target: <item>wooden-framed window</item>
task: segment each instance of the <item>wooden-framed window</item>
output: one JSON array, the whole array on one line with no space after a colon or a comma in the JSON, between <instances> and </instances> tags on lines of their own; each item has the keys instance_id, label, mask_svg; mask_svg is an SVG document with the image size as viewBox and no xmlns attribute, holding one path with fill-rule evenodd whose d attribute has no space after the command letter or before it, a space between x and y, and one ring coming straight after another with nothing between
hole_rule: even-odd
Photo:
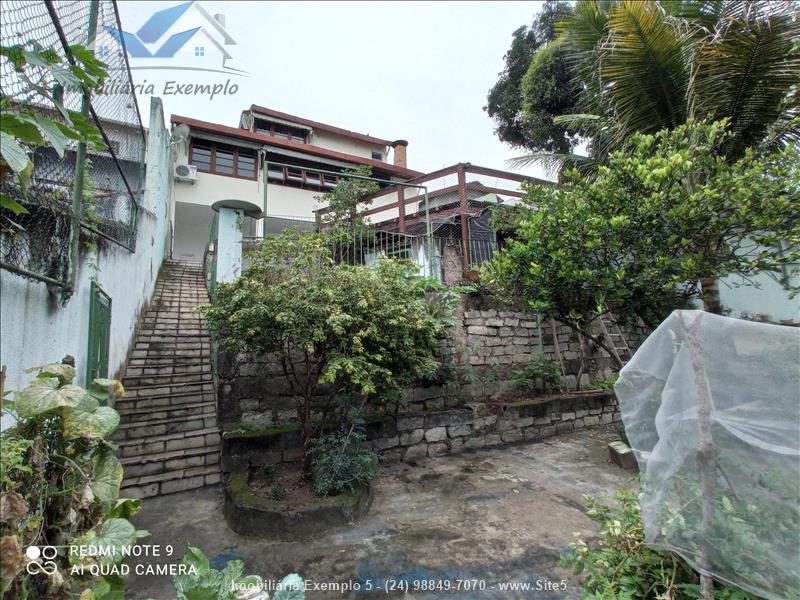
<instances>
[{"instance_id":1,"label":"wooden-framed window","mask_svg":"<svg viewBox=\"0 0 800 600\"><path fill-rule=\"evenodd\" d=\"M203 140L193 140L190 149L190 164L195 165L198 171L239 178L255 180L257 176L256 151L252 149L241 148L236 146Z\"/></svg>"},{"instance_id":2,"label":"wooden-framed window","mask_svg":"<svg viewBox=\"0 0 800 600\"><path fill-rule=\"evenodd\" d=\"M301 128L283 124L265 121L257 121L255 129L256 132L291 141L302 143L307 143L307 130Z\"/></svg>"},{"instance_id":3,"label":"wooden-framed window","mask_svg":"<svg viewBox=\"0 0 800 600\"><path fill-rule=\"evenodd\" d=\"M337 175L319 173L313 170L307 170L301 167L279 167L270 165L268 172L268 179L270 183L305 189L322 190L328 190L333 188L337 185L339 178Z\"/></svg>"},{"instance_id":4,"label":"wooden-framed window","mask_svg":"<svg viewBox=\"0 0 800 600\"><path fill-rule=\"evenodd\" d=\"M373 151L371 154L371 159L382 161L383 159L383 155L381 152L377 152Z\"/></svg>"}]
</instances>

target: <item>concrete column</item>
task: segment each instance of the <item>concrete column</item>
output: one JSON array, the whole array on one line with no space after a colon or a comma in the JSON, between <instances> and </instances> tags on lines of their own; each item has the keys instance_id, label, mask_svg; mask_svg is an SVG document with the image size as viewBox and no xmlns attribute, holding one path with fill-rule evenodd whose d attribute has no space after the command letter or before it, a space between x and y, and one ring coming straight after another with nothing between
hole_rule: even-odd
<instances>
[{"instance_id":1,"label":"concrete column","mask_svg":"<svg viewBox=\"0 0 800 600\"><path fill-rule=\"evenodd\" d=\"M240 224L245 215L243 209L219 208L217 248L217 283L235 281L241 275L242 265L242 246L243 236Z\"/></svg>"}]
</instances>

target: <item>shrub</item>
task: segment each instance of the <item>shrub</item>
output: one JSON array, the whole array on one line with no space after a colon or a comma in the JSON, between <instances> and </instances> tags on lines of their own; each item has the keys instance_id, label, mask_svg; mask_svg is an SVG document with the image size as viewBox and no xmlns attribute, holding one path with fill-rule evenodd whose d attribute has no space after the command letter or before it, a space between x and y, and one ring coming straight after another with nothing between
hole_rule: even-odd
<instances>
[{"instance_id":1,"label":"shrub","mask_svg":"<svg viewBox=\"0 0 800 600\"><path fill-rule=\"evenodd\" d=\"M137 531L127 519L139 510L139 501L118 499L124 469L114 455L115 447L108 439L118 426L120 416L113 408L103 405L110 393L125 393L118 381L95 379L87 390L73 384L75 368L65 363L42 366L38 375L27 388L3 398L3 413L15 420L15 425L4 431L0 440L0 503L3 512L0 520L2 576L0 584L4 598L62 598L80 595L100 600L121 597L125 579L116 574L96 578L90 571L99 564L107 572L122 560L121 548L135 545L137 539L148 532ZM23 549L30 546L54 546L60 549L59 555L38 557L41 566L28 573ZM63 549L69 546L92 546L111 553L106 556L68 555Z\"/></svg>"},{"instance_id":2,"label":"shrub","mask_svg":"<svg viewBox=\"0 0 800 600\"><path fill-rule=\"evenodd\" d=\"M553 360L541 353L536 353L528 363L518 369L514 370L510 380L513 387L518 390L527 392L542 391L558 387L560 383L561 371L559 363Z\"/></svg>"},{"instance_id":3,"label":"shrub","mask_svg":"<svg viewBox=\"0 0 800 600\"><path fill-rule=\"evenodd\" d=\"M376 452L364 448L361 444L366 438L363 430L352 427L348 430L343 429L338 432L328 434L311 441L312 471L315 493L319 495L332 495L350 492L367 485L376 474L378 458Z\"/></svg>"},{"instance_id":4,"label":"shrub","mask_svg":"<svg viewBox=\"0 0 800 600\"><path fill-rule=\"evenodd\" d=\"M632 492L620 488L615 497L617 506L606 505L589 496L584 497L588 506L587 516L600 523L600 538L597 546L589 546L579 537L570 545L571 551L560 560L562 566L572 566L575 574L586 573L583 585L583 598L597 600L655 600L665 598L673 600L687 600L700 598L699 576L684 560L672 553L655 551L644 544L644 531L638 501ZM757 598L737 588L717 583L715 594L715 600L757 600Z\"/></svg>"},{"instance_id":5,"label":"shrub","mask_svg":"<svg viewBox=\"0 0 800 600\"><path fill-rule=\"evenodd\" d=\"M186 566L186 573L174 575L173 579L178 600L199 600L203 599L226 600L236 600L243 596L243 592L264 589L264 583L258 575L245 575L243 562L238 560L229 561L221 571L212 568L206 555L196 547L188 546L181 563ZM303 580L296 573L285 577L278 585L274 595L269 596L274 600L301 600L305 598Z\"/></svg>"},{"instance_id":6,"label":"shrub","mask_svg":"<svg viewBox=\"0 0 800 600\"><path fill-rule=\"evenodd\" d=\"M270 487L269 494L271 499L275 501L281 501L285 499L287 494L286 490L280 483L276 482Z\"/></svg>"},{"instance_id":7,"label":"shrub","mask_svg":"<svg viewBox=\"0 0 800 600\"><path fill-rule=\"evenodd\" d=\"M296 407L303 443L304 468L308 467L307 455L308 443L314 435L311 424L311 399L320 394L324 399L320 425L342 409L342 400L349 399L348 409L355 405L357 411L367 402L401 402L401 389L417 380L434 376L440 367L434 353L447 324L441 310L426 298L426 287L416 275L417 266L404 261L382 260L372 268L334 263L329 237L319 234L301 234L290 231L263 242L244 274L235 282L218 286L214 304L203 310L214 337L222 347L236 353L272 354L280 360L288 387L299 400Z\"/></svg>"}]
</instances>

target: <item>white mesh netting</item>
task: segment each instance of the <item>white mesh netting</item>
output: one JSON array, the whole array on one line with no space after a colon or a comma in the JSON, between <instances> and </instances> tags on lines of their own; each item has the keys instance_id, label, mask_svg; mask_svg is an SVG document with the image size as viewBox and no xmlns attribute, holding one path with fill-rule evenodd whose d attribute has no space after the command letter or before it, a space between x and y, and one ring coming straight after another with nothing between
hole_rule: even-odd
<instances>
[{"instance_id":1,"label":"white mesh netting","mask_svg":"<svg viewBox=\"0 0 800 600\"><path fill-rule=\"evenodd\" d=\"M675 551L696 569L770 600L800 599L800 329L738 320L699 311L676 311L651 334L622 371L615 387L627 435L640 466L642 485L641 506L647 544L651 547Z\"/></svg>"}]
</instances>

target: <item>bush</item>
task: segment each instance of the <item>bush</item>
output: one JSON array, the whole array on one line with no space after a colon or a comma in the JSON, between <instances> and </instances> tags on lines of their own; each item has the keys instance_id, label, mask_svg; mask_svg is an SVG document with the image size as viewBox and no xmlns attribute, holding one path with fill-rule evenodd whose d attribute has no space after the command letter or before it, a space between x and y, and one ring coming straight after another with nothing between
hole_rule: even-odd
<instances>
[{"instance_id":1,"label":"bush","mask_svg":"<svg viewBox=\"0 0 800 600\"><path fill-rule=\"evenodd\" d=\"M529 362L520 368L513 371L510 381L513 387L518 390L527 392L542 391L558 387L560 384L561 370L558 362L553 360L541 353L536 353Z\"/></svg>"},{"instance_id":2,"label":"bush","mask_svg":"<svg viewBox=\"0 0 800 600\"><path fill-rule=\"evenodd\" d=\"M336 433L330 433L312 441L310 449L312 460L312 473L315 493L319 495L332 495L349 492L368 485L377 473L378 456L375 452L364 448L361 444L366 438L364 431L351 426L350 430L343 429Z\"/></svg>"},{"instance_id":3,"label":"bush","mask_svg":"<svg viewBox=\"0 0 800 600\"><path fill-rule=\"evenodd\" d=\"M638 501L632 492L620 488L615 497L618 506L604 505L588 495L584 497L588 506L587 516L601 524L599 544L595 547L590 546L578 537L574 543L570 544L571 551L560 560L562 566L572 566L575 574L585 573L582 597L586 600L654 600L668 598L672 600L688 600L700 598L699 575L677 555L667 552L659 552L647 547L644 542L644 531ZM757 600L757 598L737 588L716 583L715 600Z\"/></svg>"},{"instance_id":4,"label":"bush","mask_svg":"<svg viewBox=\"0 0 800 600\"><path fill-rule=\"evenodd\" d=\"M0 439L0 511L0 561L2 568L1 588L4 599L85 597L106 600L122 597L124 578L115 574L96 578L91 572L99 566L107 573L122 560L121 548L136 545L136 540L148 532L137 531L127 518L139 511L140 501L118 499L124 469L114 455L115 447L108 439L118 426L120 417L114 409L104 405L109 393L121 395L124 391L117 380L95 379L87 390L72 384L76 370L68 364L52 364L40 368L40 372L27 388L3 398L3 413L16 421L14 426L2 432ZM62 548L72 546L96 547L111 554L104 556L69 555L63 549L55 556L41 555L36 561L40 565L28 571L23 549L30 546Z\"/></svg>"},{"instance_id":5,"label":"bush","mask_svg":"<svg viewBox=\"0 0 800 600\"><path fill-rule=\"evenodd\" d=\"M202 600L206 599L223 600L236 600L243 596L243 592L265 589L263 580L257 575L245 575L243 562L238 560L230 560L221 571L212 568L206 555L197 548L189 546L181 562L186 568L186 572L173 577L178 600ZM269 596L274 600L301 600L305 598L303 580L296 573L285 577L278 585L274 595Z\"/></svg>"},{"instance_id":6,"label":"bush","mask_svg":"<svg viewBox=\"0 0 800 600\"><path fill-rule=\"evenodd\" d=\"M301 401L297 403L297 416L303 441L303 461L306 468L308 443L316 434L310 422L312 399L321 394L324 398L323 413L316 427L336 416L343 421L342 400L348 398L360 409L366 402L400 402L402 389L417 380L433 377L441 366L434 353L448 323L444 310L427 298L425 281L416 276L418 267L412 263L386 259L371 267L336 264L331 249L331 239L323 234L305 234L289 231L280 236L266 240L252 257L251 265L238 280L218 287L213 305L203 310L212 334L222 347L235 353L272 354L280 360L288 387Z\"/></svg>"}]
</instances>

